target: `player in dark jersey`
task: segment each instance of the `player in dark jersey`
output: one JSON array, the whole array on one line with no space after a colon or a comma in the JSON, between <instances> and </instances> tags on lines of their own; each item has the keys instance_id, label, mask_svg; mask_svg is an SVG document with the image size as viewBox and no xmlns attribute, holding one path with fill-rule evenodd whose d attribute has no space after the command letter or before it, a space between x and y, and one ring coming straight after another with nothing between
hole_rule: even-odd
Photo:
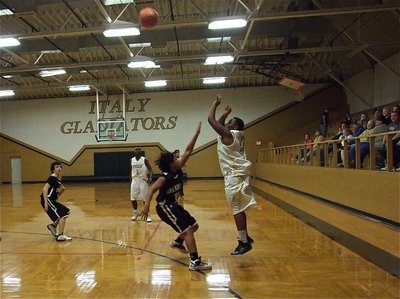
<instances>
[{"instance_id":1,"label":"player in dark jersey","mask_svg":"<svg viewBox=\"0 0 400 299\"><path fill-rule=\"evenodd\" d=\"M146 220L148 216L150 202L155 192L159 191L156 199L157 203L156 208L157 213L161 220L171 226L179 235L177 239L171 241L170 246L178 249L183 252L187 252L182 242L185 242L187 248L190 255L190 259L189 270L209 270L213 268L210 263L204 262L198 254L194 234L199 227L194 217L178 203L179 194L182 189L183 177L177 173L185 164L193 150L196 141L200 132L201 126L200 122L195 134L187 146L185 152L178 160L172 152L166 152L162 153L156 163L162 172L162 174L154 184L150 187L146 196L145 205L141 213L142 219Z\"/></svg>"},{"instance_id":2,"label":"player in dark jersey","mask_svg":"<svg viewBox=\"0 0 400 299\"><path fill-rule=\"evenodd\" d=\"M54 222L46 226L50 231L57 241L68 241L72 239L72 238L64 234L66 219L70 213L70 209L58 202L58 197L64 193L65 189L61 181L62 174L62 163L59 161L55 161L51 163L50 169L52 173L48 178L42 192L41 196L41 205L44 209L50 218ZM57 225L59 233L57 235Z\"/></svg>"}]
</instances>

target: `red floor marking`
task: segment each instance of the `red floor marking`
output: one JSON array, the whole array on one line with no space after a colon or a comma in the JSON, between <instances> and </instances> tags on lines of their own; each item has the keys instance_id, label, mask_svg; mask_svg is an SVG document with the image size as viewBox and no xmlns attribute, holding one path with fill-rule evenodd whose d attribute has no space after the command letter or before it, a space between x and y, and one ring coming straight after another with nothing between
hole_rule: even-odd
<instances>
[{"instance_id":1,"label":"red floor marking","mask_svg":"<svg viewBox=\"0 0 400 299\"><path fill-rule=\"evenodd\" d=\"M143 248L144 250L148 250L147 249L149 246L155 234L159 228L162 222L163 221L159 221L156 227L153 232L148 239ZM144 251L140 252L143 253L143 252Z\"/></svg>"}]
</instances>

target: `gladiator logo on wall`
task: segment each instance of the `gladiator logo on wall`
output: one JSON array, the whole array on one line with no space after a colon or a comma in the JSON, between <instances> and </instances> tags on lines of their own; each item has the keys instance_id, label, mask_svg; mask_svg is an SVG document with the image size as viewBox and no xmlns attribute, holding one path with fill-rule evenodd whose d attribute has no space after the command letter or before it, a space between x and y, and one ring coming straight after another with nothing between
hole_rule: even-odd
<instances>
[{"instance_id":1,"label":"gladiator logo on wall","mask_svg":"<svg viewBox=\"0 0 400 299\"><path fill-rule=\"evenodd\" d=\"M133 113L144 114L146 111L146 107L151 101L150 97L145 99L128 99L125 101L126 123L126 131L151 130L168 130L173 129L176 127L178 116L137 117L130 117L127 115ZM61 134L73 134L96 133L96 120L74 120L72 121L66 121L61 124L60 128ZM122 99L117 99L115 100L99 100L99 112L101 118L117 118L122 117L123 112L122 105ZM90 105L88 114L96 117L96 101L90 101Z\"/></svg>"}]
</instances>

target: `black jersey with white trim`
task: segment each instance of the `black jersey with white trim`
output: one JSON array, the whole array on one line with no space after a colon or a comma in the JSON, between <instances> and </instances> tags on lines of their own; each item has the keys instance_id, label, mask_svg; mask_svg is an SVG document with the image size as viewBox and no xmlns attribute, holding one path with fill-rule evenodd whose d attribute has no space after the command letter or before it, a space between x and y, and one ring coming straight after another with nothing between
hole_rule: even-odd
<instances>
[{"instance_id":1,"label":"black jersey with white trim","mask_svg":"<svg viewBox=\"0 0 400 299\"><path fill-rule=\"evenodd\" d=\"M182 190L183 182L183 177L181 174L180 176L178 172L176 173L162 173L161 177L162 175L166 180L165 184L159 189L159 192L155 200L159 203L164 203L168 204L177 202L179 195L179 191Z\"/></svg>"},{"instance_id":2,"label":"black jersey with white trim","mask_svg":"<svg viewBox=\"0 0 400 299\"><path fill-rule=\"evenodd\" d=\"M48 183L50 186L49 190L48 188L48 193L47 197L52 201L56 201L58 199L58 195L60 192L60 188L62 184L61 180L60 180L54 175L50 175L47 180L46 183ZM41 198L43 198L43 192L41 195Z\"/></svg>"}]
</instances>

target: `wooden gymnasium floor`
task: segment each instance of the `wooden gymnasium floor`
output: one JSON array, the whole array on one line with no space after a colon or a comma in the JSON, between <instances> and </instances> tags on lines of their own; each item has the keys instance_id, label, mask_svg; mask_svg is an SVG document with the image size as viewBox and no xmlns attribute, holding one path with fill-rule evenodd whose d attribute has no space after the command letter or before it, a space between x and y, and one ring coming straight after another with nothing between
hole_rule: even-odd
<instances>
[{"instance_id":1,"label":"wooden gymnasium floor","mask_svg":"<svg viewBox=\"0 0 400 299\"><path fill-rule=\"evenodd\" d=\"M112 183L66 184L66 192L61 199L72 211L67 223L66 233L75 238L70 242L59 243L55 241L46 228L49 220L41 208L38 200L43 184L1 185L1 298L241 298L399 298L399 280L333 241L263 198L256 196L261 208L251 210L248 214L249 231L255 240L254 249L244 256L230 256L230 252L236 245L236 234L232 217L226 203L222 180L193 180L186 183L184 206L197 218L200 228L196 235L199 253L213 264L212 272L192 272L187 269L188 256L168 247L169 242L176 234L153 213L153 223L149 224L142 221L131 222L131 208L128 183Z\"/></svg>"}]
</instances>

